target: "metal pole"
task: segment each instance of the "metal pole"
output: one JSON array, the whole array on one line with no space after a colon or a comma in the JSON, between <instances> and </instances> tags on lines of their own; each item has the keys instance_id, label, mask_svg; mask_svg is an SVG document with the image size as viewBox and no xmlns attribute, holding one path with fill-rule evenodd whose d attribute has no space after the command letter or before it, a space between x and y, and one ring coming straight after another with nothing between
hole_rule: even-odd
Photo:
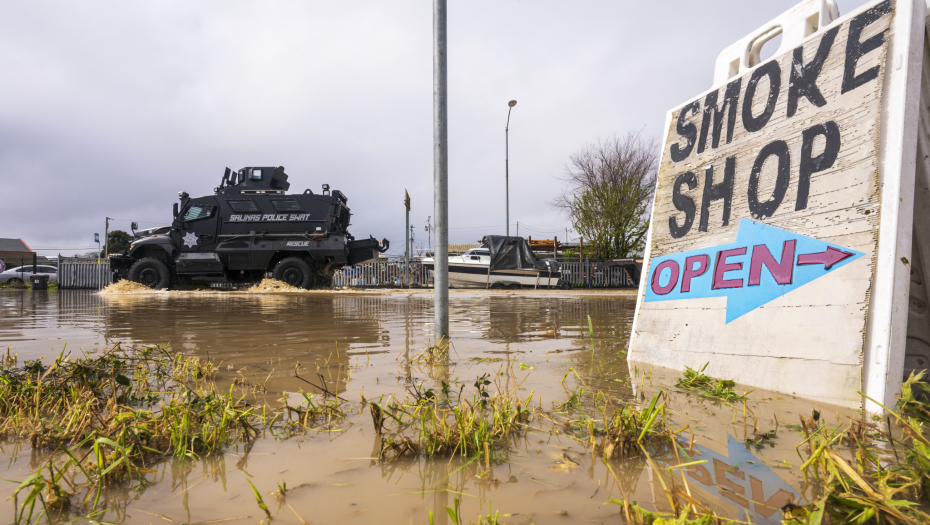
<instances>
[{"instance_id":1,"label":"metal pole","mask_svg":"<svg viewBox=\"0 0 930 525\"><path fill-rule=\"evenodd\" d=\"M409 238L405 234L405 255L404 278L404 285L409 288L410 284L409 275L409 267L411 255L412 244ZM406 227L405 232L410 229L410 200L409 195L405 188L405 200L404 200L406 212Z\"/></svg>"},{"instance_id":2,"label":"metal pole","mask_svg":"<svg viewBox=\"0 0 930 525\"><path fill-rule=\"evenodd\" d=\"M506 235L509 236L509 119L512 108L518 103L515 99L508 102L508 113L507 122L505 126L505 178L506 212Z\"/></svg>"},{"instance_id":3,"label":"metal pole","mask_svg":"<svg viewBox=\"0 0 930 525\"><path fill-rule=\"evenodd\" d=\"M436 240L434 258L434 310L435 332L433 336L437 339L449 337L448 246L448 191L447 66L447 0L434 0L434 48L433 61L434 127L434 214L436 218Z\"/></svg>"},{"instance_id":4,"label":"metal pole","mask_svg":"<svg viewBox=\"0 0 930 525\"><path fill-rule=\"evenodd\" d=\"M409 287L409 275L410 253L410 243L408 238L405 244L405 269L404 276L405 285ZM409 228L409 217L410 211L408 208L406 211L406 218L407 228Z\"/></svg>"},{"instance_id":5,"label":"metal pole","mask_svg":"<svg viewBox=\"0 0 930 525\"><path fill-rule=\"evenodd\" d=\"M104 253L104 259L107 260L108 254L108 226L110 218L106 217L105 234L105 238L104 242L105 244Z\"/></svg>"}]
</instances>

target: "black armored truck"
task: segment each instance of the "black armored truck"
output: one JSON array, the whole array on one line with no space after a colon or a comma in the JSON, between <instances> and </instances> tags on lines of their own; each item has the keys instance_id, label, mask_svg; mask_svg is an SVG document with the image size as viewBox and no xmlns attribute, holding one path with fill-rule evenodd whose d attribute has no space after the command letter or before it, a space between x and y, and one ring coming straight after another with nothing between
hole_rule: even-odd
<instances>
[{"instance_id":1,"label":"black armored truck","mask_svg":"<svg viewBox=\"0 0 930 525\"><path fill-rule=\"evenodd\" d=\"M222 180L212 195L192 198L185 192L179 192L180 202L174 204L174 220L170 226L140 230L133 225L134 238L129 251L108 258L114 282L124 279L140 283L154 289L165 289L179 283L203 284L222 283L255 283L268 276L299 288L331 287L335 269L372 260L388 249L390 243L372 238L357 240L348 232L351 214L345 194L324 184L321 194L314 194L310 189L298 194L288 194L289 184L283 167L247 167L234 172L227 167Z\"/></svg>"}]
</instances>

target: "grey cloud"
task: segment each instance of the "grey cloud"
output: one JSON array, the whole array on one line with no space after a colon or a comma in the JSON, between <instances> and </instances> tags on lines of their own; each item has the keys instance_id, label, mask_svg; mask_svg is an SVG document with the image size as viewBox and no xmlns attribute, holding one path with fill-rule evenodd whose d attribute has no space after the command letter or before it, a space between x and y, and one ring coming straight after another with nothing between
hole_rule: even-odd
<instances>
[{"instance_id":1,"label":"grey cloud","mask_svg":"<svg viewBox=\"0 0 930 525\"><path fill-rule=\"evenodd\" d=\"M293 187L317 189L325 182L347 193L353 213L353 234L391 238L396 253L403 244L403 189L410 190L418 242L432 207L431 7L428 1L338 2L7 2L0 11L0 194L0 237L21 237L35 247L89 248L93 232L102 232L104 216L119 218L114 227L128 230L128 222L166 223L178 191L209 194L226 166L286 165ZM503 131L508 99L518 99L511 121L511 222L521 221L523 234L549 236L567 226L546 204L557 192L567 156L587 142L636 128L659 136L667 110L709 87L717 52L792 5L793 1L664 2L450 1L450 223L452 242L465 242L503 230ZM863 2L840 2L845 13Z\"/></svg>"}]
</instances>

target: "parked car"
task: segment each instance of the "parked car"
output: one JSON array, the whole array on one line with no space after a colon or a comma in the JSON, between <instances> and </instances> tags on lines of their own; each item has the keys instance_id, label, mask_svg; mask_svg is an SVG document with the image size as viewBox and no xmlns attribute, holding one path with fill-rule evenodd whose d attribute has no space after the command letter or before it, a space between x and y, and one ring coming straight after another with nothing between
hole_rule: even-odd
<instances>
[{"instance_id":1,"label":"parked car","mask_svg":"<svg viewBox=\"0 0 930 525\"><path fill-rule=\"evenodd\" d=\"M33 274L33 265L26 265L6 270L0 274L0 284L15 283L26 283L30 282L30 278ZM48 283L58 283L58 277L57 268L53 266L39 265L36 266L37 274L45 274L49 275Z\"/></svg>"}]
</instances>

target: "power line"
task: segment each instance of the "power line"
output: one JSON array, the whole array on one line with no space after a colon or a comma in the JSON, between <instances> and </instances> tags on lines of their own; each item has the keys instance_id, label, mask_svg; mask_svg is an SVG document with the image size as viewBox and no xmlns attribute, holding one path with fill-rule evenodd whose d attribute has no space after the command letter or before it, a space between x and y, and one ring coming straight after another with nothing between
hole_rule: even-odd
<instances>
[{"instance_id":1,"label":"power line","mask_svg":"<svg viewBox=\"0 0 930 525\"><path fill-rule=\"evenodd\" d=\"M495 228L499 228L503 226L504 225L495 225L491 226L479 226L465 227L447 228L451 230L472 229L478 229Z\"/></svg>"},{"instance_id":2,"label":"power line","mask_svg":"<svg viewBox=\"0 0 930 525\"><path fill-rule=\"evenodd\" d=\"M521 223L520 225L522 229L523 228L525 227L526 229L534 232L543 233L560 233L564 231L564 229L554 230L544 230L535 228L524 223Z\"/></svg>"}]
</instances>

